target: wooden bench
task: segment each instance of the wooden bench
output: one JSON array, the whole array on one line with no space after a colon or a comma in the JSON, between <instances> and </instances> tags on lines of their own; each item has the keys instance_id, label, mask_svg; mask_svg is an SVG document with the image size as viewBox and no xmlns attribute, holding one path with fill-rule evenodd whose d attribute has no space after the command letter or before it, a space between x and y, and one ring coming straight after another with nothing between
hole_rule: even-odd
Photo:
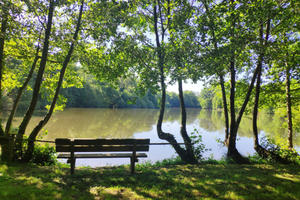
<instances>
[{"instance_id":1,"label":"wooden bench","mask_svg":"<svg viewBox=\"0 0 300 200\"><path fill-rule=\"evenodd\" d=\"M75 166L76 159L91 158L130 158L131 168L131 173L134 173L135 166L135 162L139 162L137 158L142 157L147 157L147 153L136 153L139 152L144 152L149 151L149 147L150 139L75 139L61 138L57 138L55 141L56 148L56 152L64 152L58 154L58 158L68 159L68 163L70 163L71 167L71 174L74 174ZM98 153L100 152L123 152L121 153ZM94 152L88 154L85 152ZM79 153L84 152L86 153Z\"/></svg>"}]
</instances>

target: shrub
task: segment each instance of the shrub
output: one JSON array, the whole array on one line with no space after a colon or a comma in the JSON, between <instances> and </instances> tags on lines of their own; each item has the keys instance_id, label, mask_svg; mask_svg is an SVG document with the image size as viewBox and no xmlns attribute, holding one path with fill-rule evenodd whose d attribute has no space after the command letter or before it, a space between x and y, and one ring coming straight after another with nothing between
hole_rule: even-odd
<instances>
[{"instance_id":1,"label":"shrub","mask_svg":"<svg viewBox=\"0 0 300 200\"><path fill-rule=\"evenodd\" d=\"M285 143L283 142L276 143L275 140L273 140L267 137L263 137L261 140L261 146L270 152L271 152L271 157L267 158L268 161L274 162L282 160L283 162L290 163L299 164L300 166L300 156L295 149L289 149Z\"/></svg>"},{"instance_id":2,"label":"shrub","mask_svg":"<svg viewBox=\"0 0 300 200\"><path fill-rule=\"evenodd\" d=\"M203 154L204 152L209 151L211 150L209 148L208 150L205 146L205 145L202 140L202 135L200 135L199 131L196 129L195 128L193 132L191 132L191 136L190 137L193 145L193 149L195 156L198 161L200 161L204 159Z\"/></svg>"},{"instance_id":3,"label":"shrub","mask_svg":"<svg viewBox=\"0 0 300 200\"><path fill-rule=\"evenodd\" d=\"M31 160L31 162L39 165L46 166L55 165L57 162L56 156L55 153L56 153L55 148L48 145L49 144L44 145L36 144L33 152L33 156Z\"/></svg>"}]
</instances>

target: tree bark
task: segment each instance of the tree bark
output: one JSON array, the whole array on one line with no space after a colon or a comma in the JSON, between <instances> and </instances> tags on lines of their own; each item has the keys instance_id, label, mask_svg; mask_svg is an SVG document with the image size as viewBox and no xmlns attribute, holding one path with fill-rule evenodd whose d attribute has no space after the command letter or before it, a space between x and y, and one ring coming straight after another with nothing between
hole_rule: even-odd
<instances>
[{"instance_id":1,"label":"tree bark","mask_svg":"<svg viewBox=\"0 0 300 200\"><path fill-rule=\"evenodd\" d=\"M34 140L35 142L37 136L40 131L47 123L51 117L53 113L59 94L63 81L66 69L71 58L72 54L74 50L75 43L77 40L80 29L81 22L83 10L84 2L84 0L82 0L80 8L79 16L77 22L75 33L74 33L72 42L67 55L63 63L62 70L61 68L59 80L57 86L50 108L44 119L40 121L38 125L34 128L30 135L28 139L28 144L26 152L23 158L21 159L25 162L29 162L32 157L33 152L34 148Z\"/></svg>"},{"instance_id":2,"label":"tree bark","mask_svg":"<svg viewBox=\"0 0 300 200\"><path fill-rule=\"evenodd\" d=\"M12 121L18 106L20 100L24 90L27 86L32 76L36 66L36 64L39 58L38 54L39 52L39 48L38 46L34 60L28 75L22 86L19 89L11 111L8 119L6 125L5 130L5 134L9 134L10 129L11 127Z\"/></svg>"},{"instance_id":3,"label":"tree bark","mask_svg":"<svg viewBox=\"0 0 300 200\"><path fill-rule=\"evenodd\" d=\"M225 88L223 75L221 75L219 76L220 80L220 84L222 93L223 109L225 120L225 139L224 141L225 145L228 145L227 140L228 142L229 132L229 122L228 109L227 104L226 93Z\"/></svg>"},{"instance_id":4,"label":"tree bark","mask_svg":"<svg viewBox=\"0 0 300 200\"><path fill-rule=\"evenodd\" d=\"M3 5L3 15L1 23L0 41L0 107L2 107L2 82L4 63L4 48L6 33L8 18L8 8L5 8L5 5ZM0 120L0 136L5 134L2 126L1 119Z\"/></svg>"},{"instance_id":5,"label":"tree bark","mask_svg":"<svg viewBox=\"0 0 300 200\"><path fill-rule=\"evenodd\" d=\"M236 127L236 123L235 116L236 118L235 111L235 83L236 85L235 79L236 73L235 69L234 56L232 56L230 63L230 78L231 76L230 85L230 130L228 139L227 144L228 142L228 153L227 153L229 157L233 156L237 152L236 145L236 138L237 134Z\"/></svg>"},{"instance_id":6,"label":"tree bark","mask_svg":"<svg viewBox=\"0 0 300 200\"><path fill-rule=\"evenodd\" d=\"M48 55L49 41L51 30L53 16L54 10L54 4L55 4L54 0L50 0L50 4L48 14L48 18L47 27L45 33L45 38L44 43L40 65L36 79L33 91L31 102L29 107L19 127L19 128L16 141L16 151L18 151L20 155L16 155L17 157L22 156L22 150L23 136L34 111L36 105L38 100L39 93L46 64Z\"/></svg>"},{"instance_id":7,"label":"tree bark","mask_svg":"<svg viewBox=\"0 0 300 200\"><path fill-rule=\"evenodd\" d=\"M260 87L261 74L262 68L261 70L262 64L262 55L259 55L258 62L258 74L256 84L256 88L255 99L253 111L253 125L254 143L254 148L257 149L259 148L259 144L258 133L257 124L258 106L259 103Z\"/></svg>"},{"instance_id":8,"label":"tree bark","mask_svg":"<svg viewBox=\"0 0 300 200\"><path fill-rule=\"evenodd\" d=\"M292 115L291 103L290 86L290 69L287 63L286 64L286 106L287 110L288 128L288 147L291 149L293 149L293 132Z\"/></svg>"},{"instance_id":9,"label":"tree bark","mask_svg":"<svg viewBox=\"0 0 300 200\"><path fill-rule=\"evenodd\" d=\"M266 36L264 41L263 34L263 22L261 22L260 33L260 42L261 48L257 64L257 69L258 71L256 83L256 89L254 106L253 111L253 125L254 143L254 148L261 157L266 158L267 156L271 154L259 144L258 132L257 125L257 119L259 102L260 90L261 81L262 67L264 66L262 66L264 58L265 50L267 46L268 39L270 30L270 20L268 20L267 25L266 32Z\"/></svg>"},{"instance_id":10,"label":"tree bark","mask_svg":"<svg viewBox=\"0 0 300 200\"><path fill-rule=\"evenodd\" d=\"M185 106L184 99L182 84L182 79L180 78L179 77L178 82L179 98L180 102L181 114L181 125L180 132L185 144L186 151L188 158L188 159L190 162L191 163L197 163L197 159L195 157L191 140L187 133L186 128L186 121L187 119Z\"/></svg>"}]
</instances>

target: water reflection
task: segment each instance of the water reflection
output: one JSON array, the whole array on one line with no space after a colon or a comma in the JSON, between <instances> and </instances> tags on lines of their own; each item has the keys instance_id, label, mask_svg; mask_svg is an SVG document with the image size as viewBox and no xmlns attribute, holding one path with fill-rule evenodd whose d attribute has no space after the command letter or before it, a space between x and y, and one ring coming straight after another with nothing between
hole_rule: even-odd
<instances>
[{"instance_id":1,"label":"water reflection","mask_svg":"<svg viewBox=\"0 0 300 200\"><path fill-rule=\"evenodd\" d=\"M150 138L152 142L164 142L157 137L156 128L156 122L159 110L153 109L120 109L116 110L108 109L79 109L67 109L62 112L55 113L44 129L49 133L42 138L50 141L60 137L75 138L129 138L133 137L138 138ZM222 112L196 109L187 109L187 129L189 133L196 129L202 134L204 144L213 151L207 152L204 156L212 156L219 160L226 152L226 148L217 143L217 139L224 140L224 118ZM258 127L261 132L275 139L286 137L286 133L284 128L282 128L282 120L278 117L269 115L265 113L260 113L258 123ZM237 147L240 152L245 155L254 153L252 135L252 118L245 116L241 122L238 134L238 138ZM163 129L167 132L174 134L179 141L182 141L179 131L180 129L180 109L167 109L163 125ZM170 157L175 155L174 150L169 146L150 146L149 157L145 160L155 161ZM78 161L78 165L83 165L98 166L110 164L110 165L129 163L126 159L89 159ZM37 116L32 119L26 132L30 132L33 128L42 118ZM294 139L295 144L299 151L300 141L299 134L295 134ZM19 125L21 118L14 121L15 125Z\"/></svg>"},{"instance_id":2,"label":"water reflection","mask_svg":"<svg viewBox=\"0 0 300 200\"><path fill-rule=\"evenodd\" d=\"M146 132L151 130L152 126L156 124L158 113L158 109L120 109L116 110L108 109L83 109L78 108L74 109L66 109L65 111L56 113L54 115L45 127L48 132L49 133L42 138L47 139L54 139L58 137L65 137L88 138L86 137L96 138L100 137L107 138L126 138L133 137L134 134L138 132ZM173 123L178 121L180 117L179 113L179 109L168 109L166 112L165 122L171 122ZM191 124L195 121L200 110L198 109L190 109L188 112L188 117L187 124ZM35 116L31 121L26 132L29 133L42 118ZM21 118L17 118L14 122L15 126L20 123Z\"/></svg>"}]
</instances>

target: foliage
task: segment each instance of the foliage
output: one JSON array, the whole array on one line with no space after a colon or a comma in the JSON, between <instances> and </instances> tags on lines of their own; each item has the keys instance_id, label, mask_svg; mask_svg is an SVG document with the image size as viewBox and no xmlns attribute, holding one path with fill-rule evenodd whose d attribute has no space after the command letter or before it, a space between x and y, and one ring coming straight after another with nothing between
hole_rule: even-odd
<instances>
[{"instance_id":1,"label":"foliage","mask_svg":"<svg viewBox=\"0 0 300 200\"><path fill-rule=\"evenodd\" d=\"M30 161L32 163L42 166L49 166L57 164L56 152L54 147L49 145L48 143L44 144L37 143L34 148L33 155ZM27 149L28 143L28 137L26 136L24 137L23 150ZM13 131L17 132L17 129L13 129ZM38 138L42 138L42 136L41 136ZM44 134L46 134L45 132Z\"/></svg>"},{"instance_id":2,"label":"foliage","mask_svg":"<svg viewBox=\"0 0 300 200\"><path fill-rule=\"evenodd\" d=\"M141 170L151 167L165 167L177 165L181 165L184 164L184 163L179 156L171 158L168 159L164 159L160 161L157 161L153 163L151 162L147 162L140 164L138 164L136 165L138 169L143 169Z\"/></svg>"},{"instance_id":3,"label":"foliage","mask_svg":"<svg viewBox=\"0 0 300 200\"><path fill-rule=\"evenodd\" d=\"M55 165L57 163L56 154L55 148L52 146L47 145L49 144L44 145L40 145L39 144L35 145L32 158L32 159L29 161L38 165L45 166Z\"/></svg>"},{"instance_id":4,"label":"foliage","mask_svg":"<svg viewBox=\"0 0 300 200\"><path fill-rule=\"evenodd\" d=\"M204 160L203 153L207 151L209 151L211 150L206 148L204 142L203 144L202 136L198 130L196 129L195 128L193 132L191 132L191 136L190 136L192 144L193 144L193 150L197 160L200 161Z\"/></svg>"},{"instance_id":5,"label":"foliage","mask_svg":"<svg viewBox=\"0 0 300 200\"><path fill-rule=\"evenodd\" d=\"M263 137L261 140L261 146L268 150L270 152L275 155L277 155L284 159L288 162L300 165L300 156L297 152L296 150L288 148L287 142L283 141L284 140L275 142L275 140L268 137ZM276 162L277 162L276 158L272 157L272 155L266 159L269 161Z\"/></svg>"}]
</instances>

